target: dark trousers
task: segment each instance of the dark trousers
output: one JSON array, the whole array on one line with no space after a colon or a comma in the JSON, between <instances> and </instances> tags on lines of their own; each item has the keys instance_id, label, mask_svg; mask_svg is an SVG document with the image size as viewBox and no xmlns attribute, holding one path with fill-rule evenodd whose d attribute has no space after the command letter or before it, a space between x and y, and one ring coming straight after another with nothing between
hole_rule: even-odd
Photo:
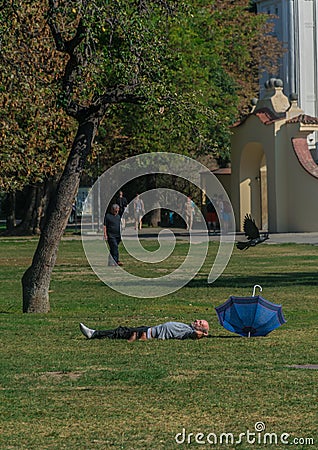
<instances>
[{"instance_id":1,"label":"dark trousers","mask_svg":"<svg viewBox=\"0 0 318 450\"><path fill-rule=\"evenodd\" d=\"M128 340L132 335L135 331L137 334L137 339L141 338L142 333L147 332L147 331L149 327L145 326L135 327L136 328L128 327L123 327L119 326L118 328L109 330L97 330L93 333L92 338L93 339L102 339L106 338L111 339L123 339Z\"/></svg>"},{"instance_id":2,"label":"dark trousers","mask_svg":"<svg viewBox=\"0 0 318 450\"><path fill-rule=\"evenodd\" d=\"M114 264L114 262L117 264L119 260L119 254L118 247L121 240L121 237L119 236L108 236L108 243L111 257L109 260L109 264Z\"/></svg>"}]
</instances>

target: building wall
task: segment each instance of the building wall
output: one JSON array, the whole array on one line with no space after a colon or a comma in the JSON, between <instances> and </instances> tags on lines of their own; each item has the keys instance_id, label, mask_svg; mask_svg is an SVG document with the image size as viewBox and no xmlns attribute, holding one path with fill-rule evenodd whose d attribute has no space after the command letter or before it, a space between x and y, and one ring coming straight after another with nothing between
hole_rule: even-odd
<instances>
[{"instance_id":1,"label":"building wall","mask_svg":"<svg viewBox=\"0 0 318 450\"><path fill-rule=\"evenodd\" d=\"M288 96L292 93L297 93L299 98L299 106L303 109L305 113L314 117L318 117L318 31L317 27L318 23L318 9L317 0L255 0L258 12L277 15L278 19L274 19L275 27L275 34L282 43L287 51L282 59L279 73L265 74L260 83L261 95L264 88L264 81L272 76L283 79L285 92Z\"/></svg>"},{"instance_id":2,"label":"building wall","mask_svg":"<svg viewBox=\"0 0 318 450\"><path fill-rule=\"evenodd\" d=\"M269 125L262 123L256 116L250 115L245 122L234 129L231 146L232 150L231 199L238 231L242 228L243 219L246 213L252 214L259 227L270 232L311 232L318 231L318 209L317 205L318 191L318 179L308 173L300 164L295 154L291 141L293 137L306 136L308 132L300 132L299 124L288 124L285 119L279 120ZM257 185L266 175L266 182L261 186Z\"/></svg>"}]
</instances>

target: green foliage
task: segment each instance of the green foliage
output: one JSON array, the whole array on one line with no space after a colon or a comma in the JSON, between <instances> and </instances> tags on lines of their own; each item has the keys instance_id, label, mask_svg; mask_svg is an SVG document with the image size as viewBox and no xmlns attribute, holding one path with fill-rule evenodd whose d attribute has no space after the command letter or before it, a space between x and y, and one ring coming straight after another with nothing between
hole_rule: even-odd
<instances>
[{"instance_id":1,"label":"green foliage","mask_svg":"<svg viewBox=\"0 0 318 450\"><path fill-rule=\"evenodd\" d=\"M266 23L267 17L250 12L248 0L230 1L187 0L176 2L150 0L139 2L133 0L121 1L51 1L19 2L12 0L4 5L0 14L0 67L0 132L3 143L0 156L2 190L15 190L27 185L61 173L74 133L74 126L63 113L62 109L77 119L79 114L106 106L99 113L106 117L94 153L104 154L104 166L130 155L142 152L167 150L191 155L212 154L223 163L228 162L230 127L240 113L246 112L248 102L257 92L259 66L265 62L273 68L279 51Z\"/></svg>"},{"instance_id":2,"label":"green foliage","mask_svg":"<svg viewBox=\"0 0 318 450\"><path fill-rule=\"evenodd\" d=\"M78 66L74 72L75 78L71 80L73 100L89 104L115 88L139 95L149 95L154 92L162 80L160 71L164 71L167 47L166 36L167 30L176 18L175 14L170 14L172 6L159 1L147 1L139 3L131 0L125 2L117 1L107 2L103 1L89 2L80 2L76 5L73 1L60 2L57 8L54 2L50 2L50 8L48 12L48 20L53 30L58 31L55 36L58 50L74 55L74 63Z\"/></svg>"},{"instance_id":3,"label":"green foliage","mask_svg":"<svg viewBox=\"0 0 318 450\"><path fill-rule=\"evenodd\" d=\"M272 66L277 59L278 51L272 53L272 47L265 45L259 53L259 46L262 40L268 44L266 18L250 12L248 0L215 2L204 1L179 1L177 9L174 4L169 10L165 2L148 1L140 3L134 1L86 4L79 4L78 8L74 7L74 2L63 2L57 11L49 13L58 24L62 39L74 39L76 27L84 32L82 41L78 48L78 60L85 60L77 74L76 81L72 83L73 100L90 103L100 101L104 94L115 89L133 94L135 99L139 97L141 105L127 104L115 107L108 111L102 139L98 139L99 153L105 153L106 166L118 158L118 152L122 157L142 152L168 150L195 155L202 154L214 154L218 159L227 161L229 152L230 126L247 107L247 101L256 94L261 53Z\"/></svg>"},{"instance_id":4,"label":"green foliage","mask_svg":"<svg viewBox=\"0 0 318 450\"><path fill-rule=\"evenodd\" d=\"M222 165L229 161L229 151L230 127L237 118L248 110L250 99L255 96L258 90L258 78L262 57L273 67L279 55L279 46L275 47L276 40L268 35L267 17L249 12L247 0L237 2L189 2L185 13L172 22L167 29L166 47L164 52L165 60L157 67L158 76L152 79L158 83L156 94L140 106L124 105L111 111L102 138L98 138L99 152L106 157L105 165L111 165L117 155L128 156L136 153L154 151L171 151L188 154L196 157L203 154L213 154Z\"/></svg>"},{"instance_id":5,"label":"green foliage","mask_svg":"<svg viewBox=\"0 0 318 450\"><path fill-rule=\"evenodd\" d=\"M54 49L49 34L49 30L44 21L43 14L45 2L19 2L11 1L4 5L1 12L0 21L0 135L1 142L0 161L1 168L0 177L0 191L13 191L22 189L25 185L39 183L45 179L54 177L60 173L63 167L70 142L70 135L72 131L72 125L62 109L56 107L56 95L57 71L63 61Z\"/></svg>"}]
</instances>

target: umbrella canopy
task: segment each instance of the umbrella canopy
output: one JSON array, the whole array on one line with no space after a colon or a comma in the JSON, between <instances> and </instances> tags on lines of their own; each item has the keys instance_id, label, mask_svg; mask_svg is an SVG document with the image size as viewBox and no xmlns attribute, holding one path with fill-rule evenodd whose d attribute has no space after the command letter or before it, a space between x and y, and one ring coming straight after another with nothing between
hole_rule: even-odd
<instances>
[{"instance_id":1,"label":"umbrella canopy","mask_svg":"<svg viewBox=\"0 0 318 450\"><path fill-rule=\"evenodd\" d=\"M226 329L230 331L246 337L255 336L265 336L278 327L286 322L282 310L282 306L272 303L260 296L244 297L239 297L231 296L225 303L215 308L217 313L220 324Z\"/></svg>"}]
</instances>

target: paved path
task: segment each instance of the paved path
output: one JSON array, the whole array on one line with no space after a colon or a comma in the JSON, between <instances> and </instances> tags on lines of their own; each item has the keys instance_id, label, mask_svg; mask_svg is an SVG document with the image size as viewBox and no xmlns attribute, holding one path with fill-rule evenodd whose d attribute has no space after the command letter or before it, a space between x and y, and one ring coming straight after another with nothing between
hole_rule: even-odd
<instances>
[{"instance_id":1,"label":"paved path","mask_svg":"<svg viewBox=\"0 0 318 450\"><path fill-rule=\"evenodd\" d=\"M292 243L307 244L311 244L318 245L318 232L312 232L310 233L278 233L270 234L270 239L266 242L271 243Z\"/></svg>"},{"instance_id":2,"label":"paved path","mask_svg":"<svg viewBox=\"0 0 318 450\"><path fill-rule=\"evenodd\" d=\"M294 243L318 245L318 232L310 232L306 233L270 233L270 237L266 244L275 244ZM143 228L138 234L140 239L157 239L158 233L161 232L161 239L171 239L171 234L163 228ZM172 228L171 230L175 235L177 240L189 240L189 234L185 229L179 228ZM80 227L77 234L63 236L62 240L72 240L81 239L80 232ZM210 234L209 238L212 242L221 240L219 234L215 235ZM102 240L102 233L89 232L88 234L92 239L98 235ZM205 235L205 232L200 230L194 230L194 235L198 237ZM237 233L235 240L245 240L244 233ZM136 231L131 227L128 234L133 238L136 238ZM6 240L6 237L1 238ZM22 239L26 237L19 237Z\"/></svg>"},{"instance_id":3,"label":"paved path","mask_svg":"<svg viewBox=\"0 0 318 450\"><path fill-rule=\"evenodd\" d=\"M290 243L309 244L318 245L318 232L312 232L310 233L270 233L270 239L265 243L272 244ZM161 237L164 238L165 234L165 230L158 228L143 228L139 233L139 237L142 239L156 239L159 232L162 231ZM174 228L172 230L178 240L182 240L183 239L188 240L189 235L184 229ZM220 237L219 235L210 235L210 241L219 241ZM241 240L245 239L243 233L237 233L236 240ZM205 232L198 230L194 230L193 233L198 236L202 235L203 236ZM136 233L133 230L132 234ZM170 234L166 233L167 237Z\"/></svg>"}]
</instances>

